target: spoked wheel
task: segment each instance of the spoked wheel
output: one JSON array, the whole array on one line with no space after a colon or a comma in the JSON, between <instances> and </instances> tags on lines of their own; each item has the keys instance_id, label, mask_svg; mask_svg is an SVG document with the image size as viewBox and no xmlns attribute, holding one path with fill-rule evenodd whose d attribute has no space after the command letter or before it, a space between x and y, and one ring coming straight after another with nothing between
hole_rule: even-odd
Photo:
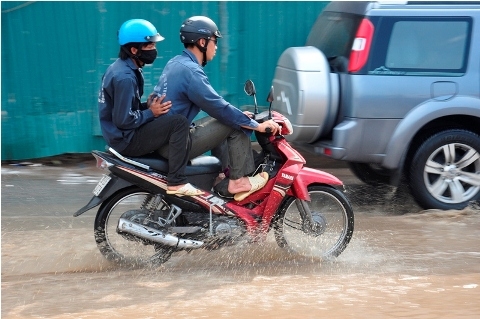
<instances>
[{"instance_id":1,"label":"spoked wheel","mask_svg":"<svg viewBox=\"0 0 480 319\"><path fill-rule=\"evenodd\" d=\"M337 257L347 246L352 236L354 227L354 217L352 208L345 196L338 190L334 188L326 186L312 186L308 188L311 201L301 201L291 197L284 203L278 216L274 222L274 231L277 244L281 247L304 256L318 258L324 258ZM311 214L311 220L306 214Z\"/></svg>"},{"instance_id":2,"label":"spoked wheel","mask_svg":"<svg viewBox=\"0 0 480 319\"><path fill-rule=\"evenodd\" d=\"M169 260L175 248L155 243L149 242L129 234L119 233L117 231L118 222L120 217L142 225L147 220L150 218L150 211L146 206L151 209L162 210L168 211L169 205L163 201L154 203L155 196L138 188L130 188L122 191L105 202L98 211L95 221L95 225L94 232L97 245L102 254L109 260L122 264L129 265L159 265Z\"/></svg>"},{"instance_id":3,"label":"spoked wheel","mask_svg":"<svg viewBox=\"0 0 480 319\"><path fill-rule=\"evenodd\" d=\"M462 130L450 129L429 137L419 148L413 158L410 170L410 187L412 195L421 206L426 209L464 209L471 200L478 200L480 196L480 139L478 135L472 132Z\"/></svg>"}]
</instances>

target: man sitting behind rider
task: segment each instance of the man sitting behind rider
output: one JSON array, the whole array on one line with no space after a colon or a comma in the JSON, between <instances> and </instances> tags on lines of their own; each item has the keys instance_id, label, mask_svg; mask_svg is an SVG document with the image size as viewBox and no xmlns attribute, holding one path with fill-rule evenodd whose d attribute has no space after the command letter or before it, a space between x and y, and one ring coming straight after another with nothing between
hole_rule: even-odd
<instances>
[{"instance_id":1,"label":"man sitting behind rider","mask_svg":"<svg viewBox=\"0 0 480 319\"><path fill-rule=\"evenodd\" d=\"M108 145L124 156L140 156L159 151L162 146L168 145L171 151L165 156L169 161L169 169L167 177L167 193L180 195L199 195L203 193L188 183L185 173L190 146L189 133L190 124L183 115L165 116L171 106L171 101L165 102L165 96L156 97L150 96L147 103L141 103L141 99L144 89L144 80L142 71L143 65L153 63L157 55L156 43L164 39L150 22L142 19L132 19L123 23L118 32L118 39L120 46L119 58L108 67L102 79L102 85L98 98L99 115L102 133Z\"/></svg>"},{"instance_id":2,"label":"man sitting behind rider","mask_svg":"<svg viewBox=\"0 0 480 319\"><path fill-rule=\"evenodd\" d=\"M264 186L268 180L268 174L264 172L248 178L255 170L250 137L253 131L265 132L268 127L274 135L279 128L278 124L271 120L261 123L257 122L251 118L252 112L243 112L226 101L213 89L203 69L206 64L214 58L216 52L218 39L222 36L215 23L207 17L201 16L194 16L184 21L180 29L180 39L185 48L181 54L174 57L166 65L155 89L156 93L160 95L165 94L167 99L173 102L168 114L183 114L191 123L200 110L205 111L209 116L196 123L191 130L192 147L190 153L191 159L219 146L226 140L230 162L230 179L228 183L228 190L231 194L235 194L235 200L241 200Z\"/></svg>"}]
</instances>

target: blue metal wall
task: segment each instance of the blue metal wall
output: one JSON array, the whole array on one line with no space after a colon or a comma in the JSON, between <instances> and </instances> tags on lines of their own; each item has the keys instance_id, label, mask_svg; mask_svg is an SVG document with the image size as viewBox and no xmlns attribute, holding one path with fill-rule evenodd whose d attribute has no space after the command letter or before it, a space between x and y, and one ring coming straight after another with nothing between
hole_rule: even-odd
<instances>
[{"instance_id":1,"label":"blue metal wall","mask_svg":"<svg viewBox=\"0 0 480 319\"><path fill-rule=\"evenodd\" d=\"M243 84L248 77L255 81L261 103L271 84L277 59L286 47L303 45L311 26L327 2L281 1L277 2L263 1L178 1L109 1L101 2L83 1L67 2L59 1L23 2L9 2L1 1L2 56L1 60L2 160L30 159L67 153L85 153L95 149L103 149L105 144L100 132L97 111L97 94L102 76L107 66L116 59L118 52L116 33L121 23L132 18L143 18L152 22L166 39L158 44L159 56L153 65L145 67L146 96L152 90L167 61L183 49L178 33L182 21L192 15L207 15L216 22L224 36L219 42L216 58L206 66L205 70L217 91L233 104L242 108L253 101L243 93Z\"/></svg>"}]
</instances>

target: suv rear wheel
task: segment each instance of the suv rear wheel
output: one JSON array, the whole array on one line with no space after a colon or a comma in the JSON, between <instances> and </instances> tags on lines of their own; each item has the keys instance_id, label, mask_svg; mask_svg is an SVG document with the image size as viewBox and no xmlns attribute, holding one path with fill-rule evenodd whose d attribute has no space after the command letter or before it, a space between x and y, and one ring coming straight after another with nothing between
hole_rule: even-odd
<instances>
[{"instance_id":1,"label":"suv rear wheel","mask_svg":"<svg viewBox=\"0 0 480 319\"><path fill-rule=\"evenodd\" d=\"M415 154L412 163L409 174L409 185L413 196L420 205L426 209L432 208L441 209L464 209L470 201L479 198L480 186L480 137L473 132L455 129L451 129L436 134L424 141Z\"/></svg>"}]
</instances>

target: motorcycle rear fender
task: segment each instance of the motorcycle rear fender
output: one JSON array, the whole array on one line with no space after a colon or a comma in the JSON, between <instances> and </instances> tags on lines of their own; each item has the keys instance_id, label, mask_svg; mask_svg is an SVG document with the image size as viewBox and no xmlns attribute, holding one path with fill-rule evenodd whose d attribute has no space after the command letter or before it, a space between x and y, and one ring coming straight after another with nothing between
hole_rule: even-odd
<instances>
[{"instance_id":1,"label":"motorcycle rear fender","mask_svg":"<svg viewBox=\"0 0 480 319\"><path fill-rule=\"evenodd\" d=\"M294 180L292 186L290 190L293 194L288 194L300 199L309 201L310 197L308 191L308 186L313 185L317 185L321 184L335 186L343 186L343 182L339 179L333 175L319 170L313 169L304 166Z\"/></svg>"},{"instance_id":2,"label":"motorcycle rear fender","mask_svg":"<svg viewBox=\"0 0 480 319\"><path fill-rule=\"evenodd\" d=\"M99 205L107 199L118 191L125 188L132 186L133 184L118 177L113 175L110 175L112 178L102 191L99 196L93 196L87 205L86 205L73 214L73 217L76 217L93 208Z\"/></svg>"}]
</instances>

